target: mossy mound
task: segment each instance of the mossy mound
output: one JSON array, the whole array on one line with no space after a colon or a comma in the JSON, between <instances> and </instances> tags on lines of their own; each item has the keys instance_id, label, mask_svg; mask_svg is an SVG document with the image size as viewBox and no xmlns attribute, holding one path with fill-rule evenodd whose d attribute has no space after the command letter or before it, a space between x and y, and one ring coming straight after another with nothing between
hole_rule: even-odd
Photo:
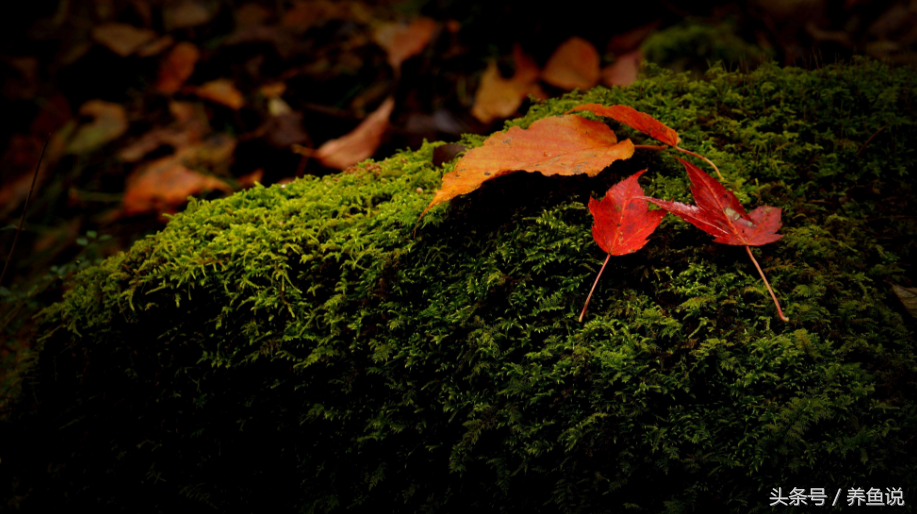
<instances>
[{"instance_id":1,"label":"mossy mound","mask_svg":"<svg viewBox=\"0 0 917 514\"><path fill-rule=\"evenodd\" d=\"M783 324L743 248L712 244L710 237L669 215L642 251L610 261L582 324L576 320L604 255L593 241L586 201L637 169L650 168L642 183L650 196L690 201L687 177L671 154L642 151L593 178L510 174L427 214L414 238L411 231L445 170L430 164L435 144L332 177L302 179L284 187L256 188L217 202L194 202L158 234L79 276L65 300L43 314L47 333L18 417L5 434L25 442L1 461L19 471L14 489L29 510L88 504L130 512L210 507L228 511L325 512L619 512L624 506L648 512L767 509L771 489L903 487L906 495L917 487L915 326L888 284L914 285L917 247L913 185L917 159L917 82L913 71L860 61L810 72L767 65L746 76L713 68L701 82L655 70L631 87L577 94L535 106L518 125L563 112L578 103L629 104L678 129L686 147L714 160L745 206L773 205L784 209L783 240L755 250L791 320ZM643 136L616 125L615 130L642 142Z\"/></svg>"}]
</instances>

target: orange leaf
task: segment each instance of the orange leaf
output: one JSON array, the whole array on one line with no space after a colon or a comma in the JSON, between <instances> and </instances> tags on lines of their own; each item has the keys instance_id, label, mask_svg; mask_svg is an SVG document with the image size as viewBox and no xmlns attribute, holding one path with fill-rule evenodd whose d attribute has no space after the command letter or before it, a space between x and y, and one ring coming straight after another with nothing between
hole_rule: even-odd
<instances>
[{"instance_id":1,"label":"orange leaf","mask_svg":"<svg viewBox=\"0 0 917 514\"><path fill-rule=\"evenodd\" d=\"M184 166L176 156L168 156L154 161L140 168L128 177L125 193L122 204L122 212L125 216L174 209L184 204L188 197L204 191L216 189L231 193L231 188L222 180L196 172Z\"/></svg>"},{"instance_id":2,"label":"orange leaf","mask_svg":"<svg viewBox=\"0 0 917 514\"><path fill-rule=\"evenodd\" d=\"M482 77L480 86L476 92L472 114L475 118L484 123L489 123L498 118L506 118L514 114L528 94L538 97L545 97L544 93L536 83L539 73L538 65L516 45L513 52L516 69L513 78L507 79L502 77L495 61L490 62Z\"/></svg>"},{"instance_id":3,"label":"orange leaf","mask_svg":"<svg viewBox=\"0 0 917 514\"><path fill-rule=\"evenodd\" d=\"M582 111L588 111L600 116L608 117L613 119L673 147L677 147L680 140L675 130L668 127L654 118L631 107L624 105L603 106L598 104L586 104L575 107L567 112Z\"/></svg>"},{"instance_id":4,"label":"orange leaf","mask_svg":"<svg viewBox=\"0 0 917 514\"><path fill-rule=\"evenodd\" d=\"M570 90L574 89L587 90L598 84L600 76L600 58L598 52L592 44L580 37L572 37L558 47L548 61L542 74L542 78L545 82L564 89Z\"/></svg>"},{"instance_id":5,"label":"orange leaf","mask_svg":"<svg viewBox=\"0 0 917 514\"><path fill-rule=\"evenodd\" d=\"M218 79L194 88L193 92L199 97L224 105L238 111L244 104L244 98L229 79Z\"/></svg>"},{"instance_id":6,"label":"orange leaf","mask_svg":"<svg viewBox=\"0 0 917 514\"><path fill-rule=\"evenodd\" d=\"M170 94L177 92L193 72L196 63L200 56L200 53L196 46L188 42L182 42L175 46L160 66L157 87L161 93Z\"/></svg>"},{"instance_id":7,"label":"orange leaf","mask_svg":"<svg viewBox=\"0 0 917 514\"><path fill-rule=\"evenodd\" d=\"M118 55L125 57L133 53L145 44L156 38L156 33L147 29L141 29L130 25L118 23L109 23L97 27L93 29L92 34L93 39L105 46Z\"/></svg>"},{"instance_id":8,"label":"orange leaf","mask_svg":"<svg viewBox=\"0 0 917 514\"><path fill-rule=\"evenodd\" d=\"M286 90L287 86L284 82L270 82L259 87L259 93L268 98L277 98L281 96Z\"/></svg>"},{"instance_id":9,"label":"orange leaf","mask_svg":"<svg viewBox=\"0 0 917 514\"><path fill-rule=\"evenodd\" d=\"M409 58L420 53L426 46L432 37L437 25L434 20L424 17L418 17L409 24L399 23L385 23L375 31L373 38L378 45L385 49L388 55L388 61L393 69L398 70L403 62Z\"/></svg>"},{"instance_id":10,"label":"orange leaf","mask_svg":"<svg viewBox=\"0 0 917 514\"><path fill-rule=\"evenodd\" d=\"M547 118L534 122L528 130L514 127L503 133L498 133L485 140L483 146L469 150L457 163L454 170L443 176L443 184L421 216L434 206L460 195L476 190L485 181L516 171L540 172L544 175L570 175L583 174L594 176L615 161L633 156L634 148L629 139L619 143L610 128L603 123L587 120L579 116L569 115Z\"/></svg>"},{"instance_id":11,"label":"orange leaf","mask_svg":"<svg viewBox=\"0 0 917 514\"><path fill-rule=\"evenodd\" d=\"M389 119L394 107L394 99L389 97L371 114L351 132L339 138L325 142L313 155L323 165L331 168L344 169L372 156L380 144L389 124Z\"/></svg>"}]
</instances>

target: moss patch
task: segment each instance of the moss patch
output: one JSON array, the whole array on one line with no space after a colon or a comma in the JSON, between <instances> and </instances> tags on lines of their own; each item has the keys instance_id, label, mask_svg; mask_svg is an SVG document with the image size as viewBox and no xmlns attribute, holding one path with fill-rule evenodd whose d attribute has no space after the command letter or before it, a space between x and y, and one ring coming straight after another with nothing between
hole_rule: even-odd
<instances>
[{"instance_id":1,"label":"moss patch","mask_svg":"<svg viewBox=\"0 0 917 514\"><path fill-rule=\"evenodd\" d=\"M667 69L678 71L687 71L701 75L712 63L721 62L729 69L741 68L747 70L775 57L775 52L769 48L764 48L748 42L737 34L735 25L726 21L715 24L696 19L686 19L680 23L656 32L647 37L640 48L648 61Z\"/></svg>"},{"instance_id":2,"label":"moss patch","mask_svg":"<svg viewBox=\"0 0 917 514\"><path fill-rule=\"evenodd\" d=\"M2 461L21 470L14 491L33 507L85 503L132 511L193 506L226 510L459 512L471 508L525 512L707 511L725 506L738 513L767 507L771 488L917 488L912 436L917 427L914 325L887 284L911 285L917 279L913 187L917 150L915 73L867 61L809 72L766 65L746 76L714 68L699 82L651 68L649 76L628 88L595 90L540 104L511 125L522 126L586 102L631 104L678 130L685 146L714 160L745 206L772 205L784 208L784 240L755 250L792 322L782 324L744 249L723 246L672 216L666 219L643 251L611 260L582 324L575 321L604 256L592 239L585 201L636 170L650 168L643 185L651 196L689 200L688 180L670 153L640 153L592 178L550 178L524 173L504 177L427 214L414 239L411 230L445 170L431 166L433 144L333 177L302 179L284 187L256 188L217 202L194 201L160 233L78 276L65 300L43 313L47 332L16 422L3 429L31 443ZM615 130L642 142L644 137L616 125ZM888 128L859 152L868 137L887 124Z\"/></svg>"}]
</instances>

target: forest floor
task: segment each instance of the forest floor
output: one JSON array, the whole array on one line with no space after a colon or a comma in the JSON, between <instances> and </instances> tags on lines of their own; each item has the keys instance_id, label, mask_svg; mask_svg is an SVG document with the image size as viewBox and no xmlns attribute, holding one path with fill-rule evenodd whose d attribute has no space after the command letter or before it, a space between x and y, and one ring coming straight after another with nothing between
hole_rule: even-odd
<instances>
[{"instance_id":1,"label":"forest floor","mask_svg":"<svg viewBox=\"0 0 917 514\"><path fill-rule=\"evenodd\" d=\"M248 2L99 0L90 2L59 1L29 3L27 17L2 19L0 111L0 252L5 272L0 278L0 411L18 384L17 368L28 359L34 337L33 315L62 296L66 277L161 229L170 214L181 210L189 197L218 198L259 183L266 186L308 175L337 173L368 157L383 158L404 147L416 148L425 140L456 141L462 133L491 133L536 101L598 86L625 87L636 79L646 63L701 76L710 64L721 60L731 69L750 69L770 58L787 65L814 67L864 54L909 67L917 61L917 3L873 0L752 2L644 2L633 15L585 14L574 6L547 16L520 2L376 2L313 0Z\"/></svg>"}]
</instances>

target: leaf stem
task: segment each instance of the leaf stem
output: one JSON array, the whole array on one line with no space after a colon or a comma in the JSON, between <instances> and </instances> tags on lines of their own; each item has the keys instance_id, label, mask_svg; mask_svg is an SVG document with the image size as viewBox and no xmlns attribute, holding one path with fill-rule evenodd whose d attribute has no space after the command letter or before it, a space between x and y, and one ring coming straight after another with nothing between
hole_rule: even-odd
<instances>
[{"instance_id":1,"label":"leaf stem","mask_svg":"<svg viewBox=\"0 0 917 514\"><path fill-rule=\"evenodd\" d=\"M698 154L682 148L675 145L674 149L701 159L705 161L713 167L721 181L725 181L717 166L711 161L705 157Z\"/></svg>"},{"instance_id":2,"label":"leaf stem","mask_svg":"<svg viewBox=\"0 0 917 514\"><path fill-rule=\"evenodd\" d=\"M594 283L585 303L583 309L579 318L579 322L582 322L584 316L590 300L596 286L600 278L605 267L610 260L611 254L609 253L604 262L602 267L599 272Z\"/></svg>"},{"instance_id":3,"label":"leaf stem","mask_svg":"<svg viewBox=\"0 0 917 514\"><path fill-rule=\"evenodd\" d=\"M659 151L665 150L670 147L666 145L634 145L635 150L636 149L643 149Z\"/></svg>"},{"instance_id":4,"label":"leaf stem","mask_svg":"<svg viewBox=\"0 0 917 514\"><path fill-rule=\"evenodd\" d=\"M780 319L785 322L789 322L789 318L785 316L773 291L762 269L754 257L748 245L745 245L746 250L761 276L776 306Z\"/></svg>"}]
</instances>

